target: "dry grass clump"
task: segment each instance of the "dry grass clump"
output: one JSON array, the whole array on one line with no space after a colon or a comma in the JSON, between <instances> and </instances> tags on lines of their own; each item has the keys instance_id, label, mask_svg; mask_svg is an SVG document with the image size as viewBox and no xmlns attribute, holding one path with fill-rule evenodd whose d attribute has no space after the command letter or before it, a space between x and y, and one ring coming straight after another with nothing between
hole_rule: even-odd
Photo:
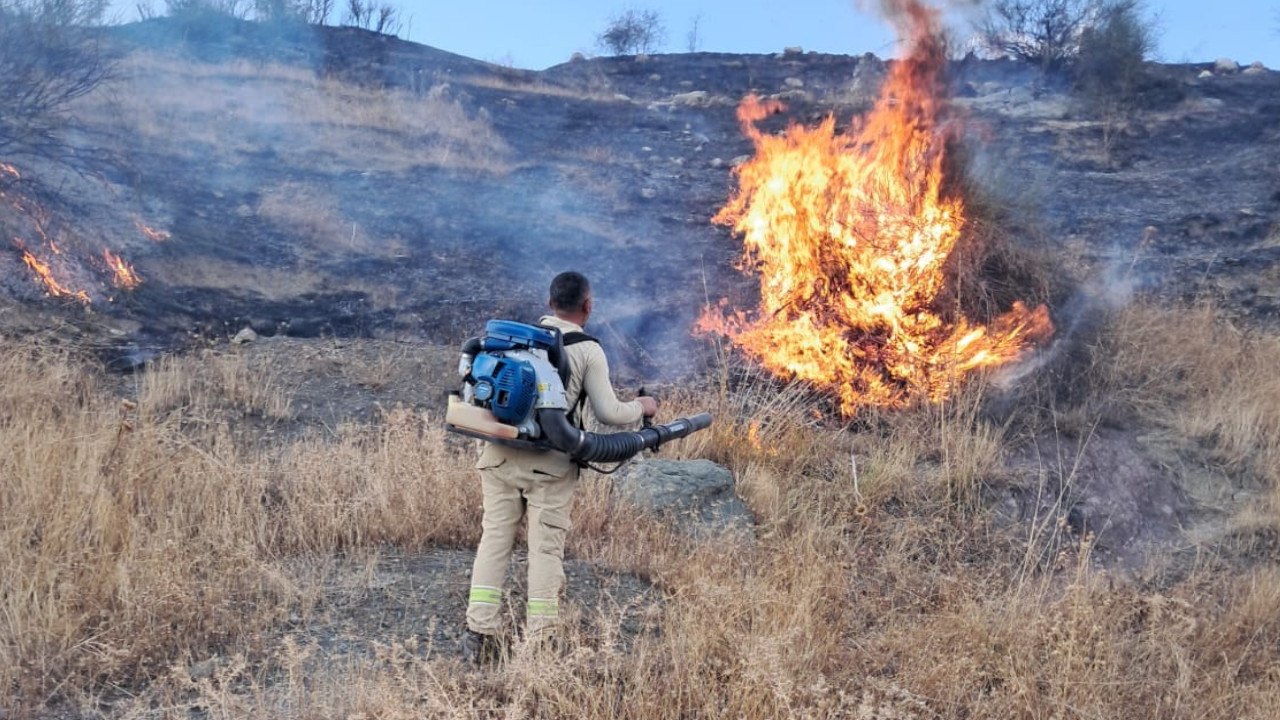
<instances>
[{"instance_id":1,"label":"dry grass clump","mask_svg":"<svg viewBox=\"0 0 1280 720\"><path fill-rule=\"evenodd\" d=\"M0 337L0 547L7 561L0 582L0 688L18 706L37 705L50 695L96 685L128 683L155 676L172 661L221 649L250 648L308 594L287 560L287 554L389 542L408 546L473 539L478 501L464 467L441 439L438 425L406 411L390 411L376 427L344 427L329 439L306 437L270 449L254 441L244 424L287 417L289 404L268 373L256 372L236 356L206 355L197 374L190 360L167 361L140 377L136 402L113 393L90 361L63 350Z\"/></svg>"},{"instance_id":2,"label":"dry grass clump","mask_svg":"<svg viewBox=\"0 0 1280 720\"><path fill-rule=\"evenodd\" d=\"M218 63L198 63L170 56L141 52L132 54L121 63L127 92L100 92L83 100L79 112L90 125L107 122L134 129L147 149L201 162L221 158L234 162L240 156L282 155L307 166L345 170L405 172L421 167L443 167L490 173L506 172L509 148L492 126L483 108L472 112L442 83L422 92L367 87L322 77L304 68L278 64L259 64L241 60Z\"/></svg>"},{"instance_id":3,"label":"dry grass clump","mask_svg":"<svg viewBox=\"0 0 1280 720\"><path fill-rule=\"evenodd\" d=\"M1098 349L1096 362L1102 374L1100 387L1118 407L1129 409L1164 432L1166 442L1203 451L1202 462L1209 463L1246 488L1269 490L1276 509L1280 511L1280 380L1276 359L1280 357L1280 337L1240 327L1222 317L1211 304L1201 304L1169 311L1150 304L1135 304L1118 313Z\"/></svg>"}]
</instances>

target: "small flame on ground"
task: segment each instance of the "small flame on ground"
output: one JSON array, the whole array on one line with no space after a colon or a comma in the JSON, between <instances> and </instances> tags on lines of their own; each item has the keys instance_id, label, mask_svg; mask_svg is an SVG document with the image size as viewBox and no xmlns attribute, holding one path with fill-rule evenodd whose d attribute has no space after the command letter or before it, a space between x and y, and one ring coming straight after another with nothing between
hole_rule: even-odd
<instances>
[{"instance_id":1,"label":"small flame on ground","mask_svg":"<svg viewBox=\"0 0 1280 720\"><path fill-rule=\"evenodd\" d=\"M145 224L139 220L135 220L135 224L139 231L150 240L157 243L164 242L170 239L171 235L168 231L155 229Z\"/></svg>"},{"instance_id":2,"label":"small flame on ground","mask_svg":"<svg viewBox=\"0 0 1280 720\"><path fill-rule=\"evenodd\" d=\"M142 281L132 266L117 255L113 253L108 249L104 249L103 256L108 266L113 271L112 284L119 288L131 290L139 286Z\"/></svg>"},{"instance_id":3,"label":"small flame on ground","mask_svg":"<svg viewBox=\"0 0 1280 720\"><path fill-rule=\"evenodd\" d=\"M749 425L747 434L748 440L755 450L766 453L771 456L777 456L778 452L777 447L766 447L760 437L760 429L761 425L759 420L753 420Z\"/></svg>"},{"instance_id":4,"label":"small flame on ground","mask_svg":"<svg viewBox=\"0 0 1280 720\"><path fill-rule=\"evenodd\" d=\"M32 271L45 288L46 292L53 297L64 297L76 299L86 304L90 304L90 299L84 291L74 291L66 287L55 278L48 264L43 262L37 258L29 251L24 248L19 240L15 237L14 241L22 252L23 261Z\"/></svg>"},{"instance_id":5,"label":"small flame on ground","mask_svg":"<svg viewBox=\"0 0 1280 720\"><path fill-rule=\"evenodd\" d=\"M762 303L750 313L728 309L726 301L704 312L698 328L726 336L773 373L808 381L837 395L845 416L867 405L897 407L922 399L933 402L947 399L965 374L978 368L1010 362L1053 332L1045 306L1030 310L1020 303L985 326L970 323L954 309L944 265L962 236L966 213L962 200L945 190L947 144L956 138L957 126L947 114L943 71L947 60L936 13L918 0L895 0L893 8L908 43L908 56L894 63L873 111L846 134L837 134L833 116L814 128L792 125L780 136L765 135L756 123L783 108L779 102L747 97L737 112L744 132L756 145L756 155L736 170L740 189L714 219L743 235L745 270L758 271Z\"/></svg>"}]
</instances>

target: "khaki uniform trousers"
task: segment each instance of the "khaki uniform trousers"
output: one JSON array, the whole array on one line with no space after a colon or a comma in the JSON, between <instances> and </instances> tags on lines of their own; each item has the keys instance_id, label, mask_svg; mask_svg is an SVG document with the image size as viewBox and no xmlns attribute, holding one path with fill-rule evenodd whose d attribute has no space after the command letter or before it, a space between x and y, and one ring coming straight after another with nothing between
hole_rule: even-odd
<instances>
[{"instance_id":1,"label":"khaki uniform trousers","mask_svg":"<svg viewBox=\"0 0 1280 720\"><path fill-rule=\"evenodd\" d=\"M570 508L580 469L570 462L563 476L541 474L510 459L495 466L480 468L483 496L482 534L473 568L466 624L473 631L489 635L499 633L502 591L519 521L527 513L528 573L528 595L526 609L526 629L529 637L537 638L558 624L558 600L565 579L562 562L567 534L570 528Z\"/></svg>"}]
</instances>

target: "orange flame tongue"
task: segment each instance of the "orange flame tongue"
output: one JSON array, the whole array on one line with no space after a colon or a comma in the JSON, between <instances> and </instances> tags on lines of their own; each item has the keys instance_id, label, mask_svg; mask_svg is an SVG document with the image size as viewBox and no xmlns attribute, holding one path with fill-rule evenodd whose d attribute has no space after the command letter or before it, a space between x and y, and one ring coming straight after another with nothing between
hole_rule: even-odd
<instances>
[{"instance_id":1,"label":"orange flame tongue","mask_svg":"<svg viewBox=\"0 0 1280 720\"><path fill-rule=\"evenodd\" d=\"M87 305L90 301L89 296L83 291L74 291L64 286L54 277L49 265L41 261L28 251L21 247L19 243L23 261L29 267L44 286L48 294L53 297L64 297L73 298Z\"/></svg>"},{"instance_id":2,"label":"orange flame tongue","mask_svg":"<svg viewBox=\"0 0 1280 720\"><path fill-rule=\"evenodd\" d=\"M103 252L103 257L113 274L112 283L117 287L128 290L138 287L141 283L141 279L131 265L106 248Z\"/></svg>"},{"instance_id":3,"label":"orange flame tongue","mask_svg":"<svg viewBox=\"0 0 1280 720\"><path fill-rule=\"evenodd\" d=\"M837 135L832 116L813 129L793 125L781 136L764 135L754 124L782 106L750 97L741 104L737 117L756 146L756 156L738 169L739 191L713 219L743 234L744 266L759 272L762 305L754 314L710 310L700 319L699 328L725 335L775 373L808 381L838 393L843 413L852 416L861 405L898 406L918 399L945 400L961 375L976 368L1008 362L1052 332L1045 307L1031 311L1019 304L987 326L975 325L944 307L947 277L942 268L961 237L965 219L962 200L943 194L947 148L957 125L945 122L943 70L945 55L934 12L912 0L900 2L911 44L908 58L895 62L872 113L846 135Z\"/></svg>"}]
</instances>

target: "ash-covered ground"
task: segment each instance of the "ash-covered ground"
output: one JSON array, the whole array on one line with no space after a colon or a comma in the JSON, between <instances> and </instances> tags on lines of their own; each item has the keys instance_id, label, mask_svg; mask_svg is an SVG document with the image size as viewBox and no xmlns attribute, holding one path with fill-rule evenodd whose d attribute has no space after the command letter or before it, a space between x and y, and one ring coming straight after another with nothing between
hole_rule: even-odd
<instances>
[{"instance_id":1,"label":"ash-covered ground","mask_svg":"<svg viewBox=\"0 0 1280 720\"><path fill-rule=\"evenodd\" d=\"M202 27L164 18L110 29L106 40L121 55L119 80L77 105L69 140L106 157L85 174L31 162L23 169L53 190L42 225L64 251L50 261L65 284L92 297L88 312L124 365L200 340L224 339L249 326L262 335L368 337L452 344L476 332L490 316L532 320L542 309L547 280L559 270L578 267L596 280L598 298L595 330L626 376L677 377L695 367L703 344L690 333L701 307L722 297L750 305L753 283L734 267L740 248L727 228L710 223L733 189L732 165L752 150L733 113L747 93L781 97L790 111L765 125L812 121L834 112L843 126L871 105L886 65L873 55L839 56L791 51L770 55L689 54L576 60L538 72L496 66L352 28L281 29L231 21ZM1097 120L1074 100L1065 84L1013 63L968 60L951 64L952 86L977 176L993 196L1017 209L1026 240L1061 256L1079 281L1120 293L1149 288L1176 297L1223 297L1231 311L1264 323L1274 316L1280 291L1278 220L1280 216L1280 72L1212 72L1204 65L1153 66L1149 106L1124 122ZM51 299L23 263L16 243L0 255L0 293L83 323L81 302ZM107 248L132 263L144 282L133 291L114 288L100 256ZM28 249L42 246L33 222L7 210L0 223Z\"/></svg>"}]
</instances>

